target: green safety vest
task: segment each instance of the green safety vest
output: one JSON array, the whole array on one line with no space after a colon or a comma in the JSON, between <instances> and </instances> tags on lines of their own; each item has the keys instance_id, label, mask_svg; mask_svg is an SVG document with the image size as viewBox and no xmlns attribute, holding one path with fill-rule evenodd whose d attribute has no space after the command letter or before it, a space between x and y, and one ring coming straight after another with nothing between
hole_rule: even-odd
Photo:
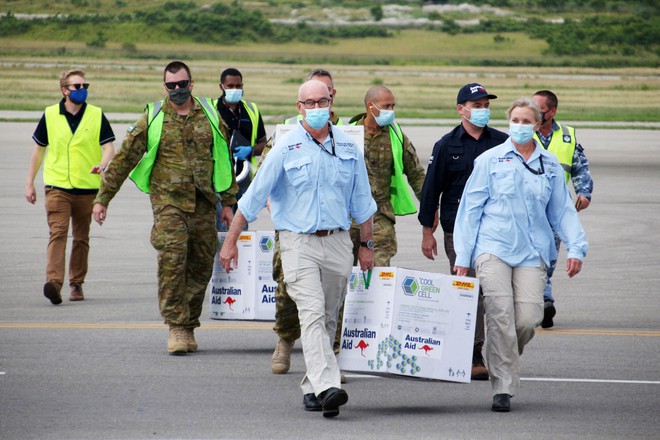
<instances>
[{"instance_id":1,"label":"green safety vest","mask_svg":"<svg viewBox=\"0 0 660 440\"><path fill-rule=\"evenodd\" d=\"M391 199L390 199L393 209L394 215L401 216L417 213L417 210L408 187L407 181L404 177L403 166L403 134L398 123L394 122L388 126L389 130L392 152L394 168L394 172L391 177L390 189ZM350 125L358 125L356 121Z\"/></svg>"},{"instance_id":2,"label":"green safety vest","mask_svg":"<svg viewBox=\"0 0 660 440\"><path fill-rule=\"evenodd\" d=\"M142 192L149 193L150 176L157 156L158 147L161 139L164 117L162 110L163 100L147 105L146 109L148 114L147 125L147 151L136 167L132 170L129 176ZM231 186L232 180L231 163L229 157L229 151L227 143L219 128L219 116L210 98L198 98L193 98L199 102L212 128L214 141L212 152L214 162L213 171L213 183L215 192L222 192Z\"/></svg>"},{"instance_id":3,"label":"green safety vest","mask_svg":"<svg viewBox=\"0 0 660 440\"><path fill-rule=\"evenodd\" d=\"M102 110L98 107L87 104L84 113L75 133L72 132L65 115L60 114L60 103L47 107L44 112L49 144L44 166L43 177L45 184L67 189L98 189L100 185L100 175L90 173L91 168L99 163L102 157L102 150L99 145L99 141L102 119Z\"/></svg>"},{"instance_id":4,"label":"green safety vest","mask_svg":"<svg viewBox=\"0 0 660 440\"><path fill-rule=\"evenodd\" d=\"M555 154L564 170L566 183L570 182L573 157L576 145L575 131L573 127L567 126L559 123L560 129L554 132L547 150ZM533 137L542 145L536 132Z\"/></svg>"}]
</instances>

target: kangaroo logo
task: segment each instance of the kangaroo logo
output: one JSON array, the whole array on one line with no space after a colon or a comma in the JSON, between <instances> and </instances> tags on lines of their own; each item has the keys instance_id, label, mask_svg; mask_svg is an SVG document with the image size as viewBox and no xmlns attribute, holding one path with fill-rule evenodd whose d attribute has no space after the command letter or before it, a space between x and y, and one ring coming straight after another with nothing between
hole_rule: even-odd
<instances>
[{"instance_id":1,"label":"kangaroo logo","mask_svg":"<svg viewBox=\"0 0 660 440\"><path fill-rule=\"evenodd\" d=\"M356 348L359 348L363 357L365 357L364 352L364 351L369 345L364 340L360 340L358 344L357 343Z\"/></svg>"},{"instance_id":2,"label":"kangaroo logo","mask_svg":"<svg viewBox=\"0 0 660 440\"><path fill-rule=\"evenodd\" d=\"M224 304L228 304L230 311L234 311L232 307L233 305L236 301L231 297L227 297L227 298L224 302Z\"/></svg>"},{"instance_id":3,"label":"kangaroo logo","mask_svg":"<svg viewBox=\"0 0 660 440\"><path fill-rule=\"evenodd\" d=\"M425 346L420 347L420 350L424 350L426 355L429 356L429 352L434 349L428 345L423 345Z\"/></svg>"}]
</instances>

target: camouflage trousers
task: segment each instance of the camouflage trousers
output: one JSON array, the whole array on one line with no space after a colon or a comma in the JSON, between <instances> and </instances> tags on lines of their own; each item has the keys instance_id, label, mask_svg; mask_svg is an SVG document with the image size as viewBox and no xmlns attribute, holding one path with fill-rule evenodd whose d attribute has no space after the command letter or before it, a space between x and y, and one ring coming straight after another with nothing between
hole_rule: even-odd
<instances>
[{"instance_id":1,"label":"camouflage trousers","mask_svg":"<svg viewBox=\"0 0 660 440\"><path fill-rule=\"evenodd\" d=\"M277 283L275 294L276 303L275 324L273 329L281 339L290 342L300 338L300 326L296 304L288 295L284 281L279 245L279 239L277 231L275 235L276 244L273 257L273 278ZM376 245L374 252L376 266L389 266L391 258L397 253L397 246L394 225L388 218L375 214L374 219L373 234ZM354 223L351 228L350 235L353 242L354 265L358 264L358 255L360 243L359 225ZM341 325L343 314L343 305L339 313L337 330L334 347L338 352L338 345L341 338Z\"/></svg>"},{"instance_id":2,"label":"camouflage trousers","mask_svg":"<svg viewBox=\"0 0 660 440\"><path fill-rule=\"evenodd\" d=\"M275 245L273 257L273 269L272 271L273 279L277 284L275 292L276 309L275 318L275 324L273 329L280 338L288 342L292 342L300 338L301 332L297 307L294 301L288 295L284 281L279 240L279 234L276 230L275 235Z\"/></svg>"},{"instance_id":3,"label":"camouflage trousers","mask_svg":"<svg viewBox=\"0 0 660 440\"><path fill-rule=\"evenodd\" d=\"M154 223L151 233L151 243L158 252L158 295L160 312L167 325L179 325L189 328L199 327L200 323L199 318L201 314L207 287L211 277L218 239L215 224L215 206L203 197L197 196L195 213L184 212L172 206L165 206L154 211Z\"/></svg>"}]
</instances>

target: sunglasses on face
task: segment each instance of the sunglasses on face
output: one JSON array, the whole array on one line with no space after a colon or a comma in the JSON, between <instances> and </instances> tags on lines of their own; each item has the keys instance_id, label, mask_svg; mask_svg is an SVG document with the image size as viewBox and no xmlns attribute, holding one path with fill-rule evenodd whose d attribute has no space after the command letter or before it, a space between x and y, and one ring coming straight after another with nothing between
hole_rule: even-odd
<instances>
[{"instance_id":1,"label":"sunglasses on face","mask_svg":"<svg viewBox=\"0 0 660 440\"><path fill-rule=\"evenodd\" d=\"M180 80L182 81L172 82L166 82L164 83L167 89L172 90L174 90L177 86L180 88L184 88L188 87L191 81L189 80Z\"/></svg>"},{"instance_id":2,"label":"sunglasses on face","mask_svg":"<svg viewBox=\"0 0 660 440\"><path fill-rule=\"evenodd\" d=\"M74 84L67 84L66 87L73 87L77 90L80 90L81 88L88 89L90 84L88 83L78 83Z\"/></svg>"}]
</instances>

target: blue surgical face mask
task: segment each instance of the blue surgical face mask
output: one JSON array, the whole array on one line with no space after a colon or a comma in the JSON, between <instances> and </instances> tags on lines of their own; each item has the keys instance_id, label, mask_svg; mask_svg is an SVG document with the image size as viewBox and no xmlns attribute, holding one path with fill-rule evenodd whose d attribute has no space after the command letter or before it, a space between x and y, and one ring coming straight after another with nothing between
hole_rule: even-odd
<instances>
[{"instance_id":1,"label":"blue surgical face mask","mask_svg":"<svg viewBox=\"0 0 660 440\"><path fill-rule=\"evenodd\" d=\"M81 87L80 89L76 90L70 90L70 92L69 97L71 101L77 104L81 104L85 102L87 98L88 94L88 90Z\"/></svg>"},{"instance_id":2,"label":"blue surgical face mask","mask_svg":"<svg viewBox=\"0 0 660 440\"><path fill-rule=\"evenodd\" d=\"M525 144L531 140L534 134L534 124L529 124L509 123L509 133L513 141L517 144L521 145Z\"/></svg>"},{"instance_id":3,"label":"blue surgical face mask","mask_svg":"<svg viewBox=\"0 0 660 440\"><path fill-rule=\"evenodd\" d=\"M393 122L395 118L395 114L394 110L382 110L378 108L375 104L374 107L380 111L379 116L374 116L376 122L380 127L384 127L389 125Z\"/></svg>"},{"instance_id":4,"label":"blue surgical face mask","mask_svg":"<svg viewBox=\"0 0 660 440\"><path fill-rule=\"evenodd\" d=\"M243 90L241 89L224 89L225 95L225 100L227 103L234 104L239 102L242 98L243 94Z\"/></svg>"},{"instance_id":5,"label":"blue surgical face mask","mask_svg":"<svg viewBox=\"0 0 660 440\"><path fill-rule=\"evenodd\" d=\"M310 127L317 130L323 128L328 122L330 116L329 107L321 108L306 109L305 114L305 120Z\"/></svg>"},{"instance_id":6,"label":"blue surgical face mask","mask_svg":"<svg viewBox=\"0 0 660 440\"><path fill-rule=\"evenodd\" d=\"M490 110L487 108L474 108L470 109L469 108L470 114L469 122L478 127L485 127L488 123L490 119Z\"/></svg>"}]
</instances>

